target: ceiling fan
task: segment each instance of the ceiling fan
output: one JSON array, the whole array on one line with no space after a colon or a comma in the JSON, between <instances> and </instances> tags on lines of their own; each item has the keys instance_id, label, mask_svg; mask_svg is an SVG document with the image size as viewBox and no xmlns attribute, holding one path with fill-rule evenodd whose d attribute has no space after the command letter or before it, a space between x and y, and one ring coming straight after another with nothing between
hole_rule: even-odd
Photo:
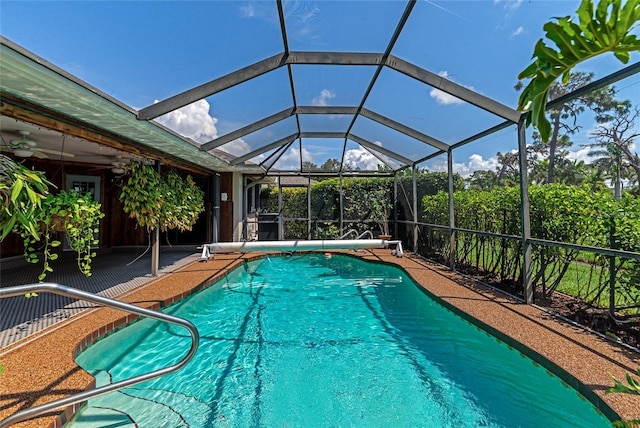
<instances>
[{"instance_id":1,"label":"ceiling fan","mask_svg":"<svg viewBox=\"0 0 640 428\"><path fill-rule=\"evenodd\" d=\"M38 147L36 142L29 139L30 131L19 130L18 132L22 138L11 140L8 145L0 147L4 151L10 152L19 157L29 157L33 156L37 158L44 159L49 158L48 154L64 157L74 157L73 154L57 150L46 149Z\"/></svg>"},{"instance_id":2,"label":"ceiling fan","mask_svg":"<svg viewBox=\"0 0 640 428\"><path fill-rule=\"evenodd\" d=\"M129 163L129 159L124 158L118 155L113 158L114 160L107 164L91 169L90 171L104 170L109 169L113 173L117 175L123 175L126 171L126 167Z\"/></svg>"},{"instance_id":3,"label":"ceiling fan","mask_svg":"<svg viewBox=\"0 0 640 428\"><path fill-rule=\"evenodd\" d=\"M119 161L115 161L111 163L111 172L118 175L121 175L125 173L125 167L129 164L126 162Z\"/></svg>"}]
</instances>

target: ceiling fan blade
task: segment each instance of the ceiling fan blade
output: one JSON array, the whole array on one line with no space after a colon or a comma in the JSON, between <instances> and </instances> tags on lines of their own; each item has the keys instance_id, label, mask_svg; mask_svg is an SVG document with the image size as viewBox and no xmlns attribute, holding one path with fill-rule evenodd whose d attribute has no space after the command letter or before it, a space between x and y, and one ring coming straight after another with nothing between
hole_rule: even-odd
<instances>
[{"instance_id":1,"label":"ceiling fan blade","mask_svg":"<svg viewBox=\"0 0 640 428\"><path fill-rule=\"evenodd\" d=\"M44 153L40 150L33 150L33 156L39 159L49 159L49 156L45 153Z\"/></svg>"},{"instance_id":2,"label":"ceiling fan blade","mask_svg":"<svg viewBox=\"0 0 640 428\"><path fill-rule=\"evenodd\" d=\"M32 150L37 151L57 156L68 157L73 158L71 157L75 157L75 155L70 153L54 150L46 149L38 147Z\"/></svg>"}]
</instances>

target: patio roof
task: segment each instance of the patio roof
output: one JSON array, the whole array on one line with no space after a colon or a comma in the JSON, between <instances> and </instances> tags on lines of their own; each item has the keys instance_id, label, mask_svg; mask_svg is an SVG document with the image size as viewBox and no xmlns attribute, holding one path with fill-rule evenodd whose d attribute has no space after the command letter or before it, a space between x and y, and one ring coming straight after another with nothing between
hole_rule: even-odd
<instances>
[{"instance_id":1,"label":"patio roof","mask_svg":"<svg viewBox=\"0 0 640 428\"><path fill-rule=\"evenodd\" d=\"M137 147L143 153L179 164L190 165L212 171L237 171L256 172L257 166L253 165L230 166L229 160L236 157L223 153L201 152L197 143L178 134L154 121L140 121L136 119L137 112L124 104L10 41L0 35L0 93L2 97L2 112L4 116L12 116L17 120L30 113L44 117L48 116L65 126L75 126L88 130L87 135L93 134L100 142L109 137L119 141L129 148ZM90 152L92 144L88 141L78 141ZM49 150L54 149L39 139L38 144ZM3 133L8 131L9 125L4 124ZM93 159L98 160L98 153L94 153Z\"/></svg>"}]
</instances>

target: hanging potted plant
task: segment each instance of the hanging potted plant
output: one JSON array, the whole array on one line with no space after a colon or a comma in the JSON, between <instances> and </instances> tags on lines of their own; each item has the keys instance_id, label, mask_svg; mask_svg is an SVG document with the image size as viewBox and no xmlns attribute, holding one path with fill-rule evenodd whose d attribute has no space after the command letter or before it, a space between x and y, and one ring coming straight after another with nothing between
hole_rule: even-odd
<instances>
[{"instance_id":1,"label":"hanging potted plant","mask_svg":"<svg viewBox=\"0 0 640 428\"><path fill-rule=\"evenodd\" d=\"M32 171L4 155L0 155L0 210L0 242L11 232L23 232L38 240L40 236L40 232L36 218L37 214L42 208L41 201L49 194L48 186L52 185L40 171Z\"/></svg>"},{"instance_id":2,"label":"hanging potted plant","mask_svg":"<svg viewBox=\"0 0 640 428\"><path fill-rule=\"evenodd\" d=\"M204 210L204 193L197 186L191 176L187 176L185 180L172 170L167 174L166 181L166 198L161 215L160 224L164 232L168 229L177 229L181 231L191 230L200 215Z\"/></svg>"},{"instance_id":3,"label":"hanging potted plant","mask_svg":"<svg viewBox=\"0 0 640 428\"><path fill-rule=\"evenodd\" d=\"M55 233L64 233L70 248L78 254L76 259L79 270L86 276L91 276L91 263L96 254L93 250L94 246L98 244L97 236L100 219L105 216L100 209L102 205L94 201L90 193L83 195L75 191L61 191L55 195L49 194L42 202L41 216L37 219L44 239L44 269L38 280L43 280L48 272L52 271L48 262L57 259L57 254L51 252L51 248L59 246L62 242L52 239ZM29 254L29 258L38 262L32 247L25 245Z\"/></svg>"},{"instance_id":4,"label":"hanging potted plant","mask_svg":"<svg viewBox=\"0 0 640 428\"><path fill-rule=\"evenodd\" d=\"M126 168L126 173L127 177L123 183L119 199L123 204L123 209L131 218L135 219L138 225L152 230L159 224L161 213L166 197L166 192L164 183L159 173L153 168L140 162L133 161Z\"/></svg>"},{"instance_id":5,"label":"hanging potted plant","mask_svg":"<svg viewBox=\"0 0 640 428\"><path fill-rule=\"evenodd\" d=\"M164 179L154 168L139 162L131 162L126 171L128 177L123 184L119 198L123 205L123 209L130 217L136 219L137 225L153 230L158 227L163 231L170 229L191 230L198 217L204 210L204 194L189 175L185 180L172 170Z\"/></svg>"},{"instance_id":6,"label":"hanging potted plant","mask_svg":"<svg viewBox=\"0 0 640 428\"><path fill-rule=\"evenodd\" d=\"M62 243L54 237L56 233L65 233L70 247L78 253L77 261L80 271L87 276L91 275L91 262L95 254L92 250L92 246L98 243L95 237L100 219L105 216L100 210L101 205L93 200L90 194L81 195L73 191L62 191L55 195L49 193L49 186L54 186L44 176L42 172L30 170L4 155L0 155L0 197L2 203L0 221L0 241L10 233L17 233L23 238L25 259L31 263L36 263L40 260L37 245L42 240L44 265L42 273L38 277L39 281L43 281L48 273L53 271L50 262L56 260L59 255L52 250Z\"/></svg>"}]
</instances>

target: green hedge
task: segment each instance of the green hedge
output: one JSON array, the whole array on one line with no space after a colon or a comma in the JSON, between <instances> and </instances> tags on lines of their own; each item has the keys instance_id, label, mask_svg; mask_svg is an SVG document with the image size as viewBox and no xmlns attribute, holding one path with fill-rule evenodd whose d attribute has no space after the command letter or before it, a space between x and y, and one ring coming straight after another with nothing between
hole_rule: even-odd
<instances>
[{"instance_id":1,"label":"green hedge","mask_svg":"<svg viewBox=\"0 0 640 428\"><path fill-rule=\"evenodd\" d=\"M380 231L383 220L379 210L387 208L390 212L393 199L393 178L383 178L344 178L342 182L343 194L343 218L346 222L345 230L354 229L360 233L366 230ZM339 228L340 210L340 181L337 177L316 182L311 185L311 212L309 216L312 223L311 237L318 239L338 238L340 232ZM283 199L283 214L285 218L307 218L307 200L306 189L301 187L286 187L282 189ZM448 175L444 173L436 173L420 172L416 178L419 202L423 195L435 194L439 191L448 189ZM261 212L278 213L278 188L274 187L261 190ZM290 239L296 238L303 239L307 237L306 225L301 222L287 222L285 226L285 238ZM405 220L413 218L404 214L410 204L401 193L396 204L398 220ZM412 189L412 176L404 176L398 178L398 184L406 189ZM454 175L454 188L460 190L464 188L464 180L458 175ZM404 190L408 195L412 192ZM394 219L392 214L389 219Z\"/></svg>"},{"instance_id":2,"label":"green hedge","mask_svg":"<svg viewBox=\"0 0 640 428\"><path fill-rule=\"evenodd\" d=\"M609 191L593 192L590 188L552 184L551 185L531 186L529 190L531 233L532 238L590 246L607 248L611 246L631 252L640 252L640 200L628 194L616 202ZM574 276L586 277L591 283L587 286L578 286L589 300L596 303L606 301L610 258L580 251L543 245L532 245L533 281L547 296L567 281L568 271ZM519 187L499 187L489 191L463 191L454 193L455 222L456 227L520 237L520 202ZM468 233L458 233L455 258L458 263L473 266L489 274L521 283L521 267L520 262L521 244L519 240L489 237ZM624 296L627 303L635 304L640 301L640 262L616 258L615 263L617 287ZM422 201L423 213L426 222L440 225L448 225L448 193L441 192L432 196L425 196ZM450 251L443 247L440 252Z\"/></svg>"}]
</instances>

